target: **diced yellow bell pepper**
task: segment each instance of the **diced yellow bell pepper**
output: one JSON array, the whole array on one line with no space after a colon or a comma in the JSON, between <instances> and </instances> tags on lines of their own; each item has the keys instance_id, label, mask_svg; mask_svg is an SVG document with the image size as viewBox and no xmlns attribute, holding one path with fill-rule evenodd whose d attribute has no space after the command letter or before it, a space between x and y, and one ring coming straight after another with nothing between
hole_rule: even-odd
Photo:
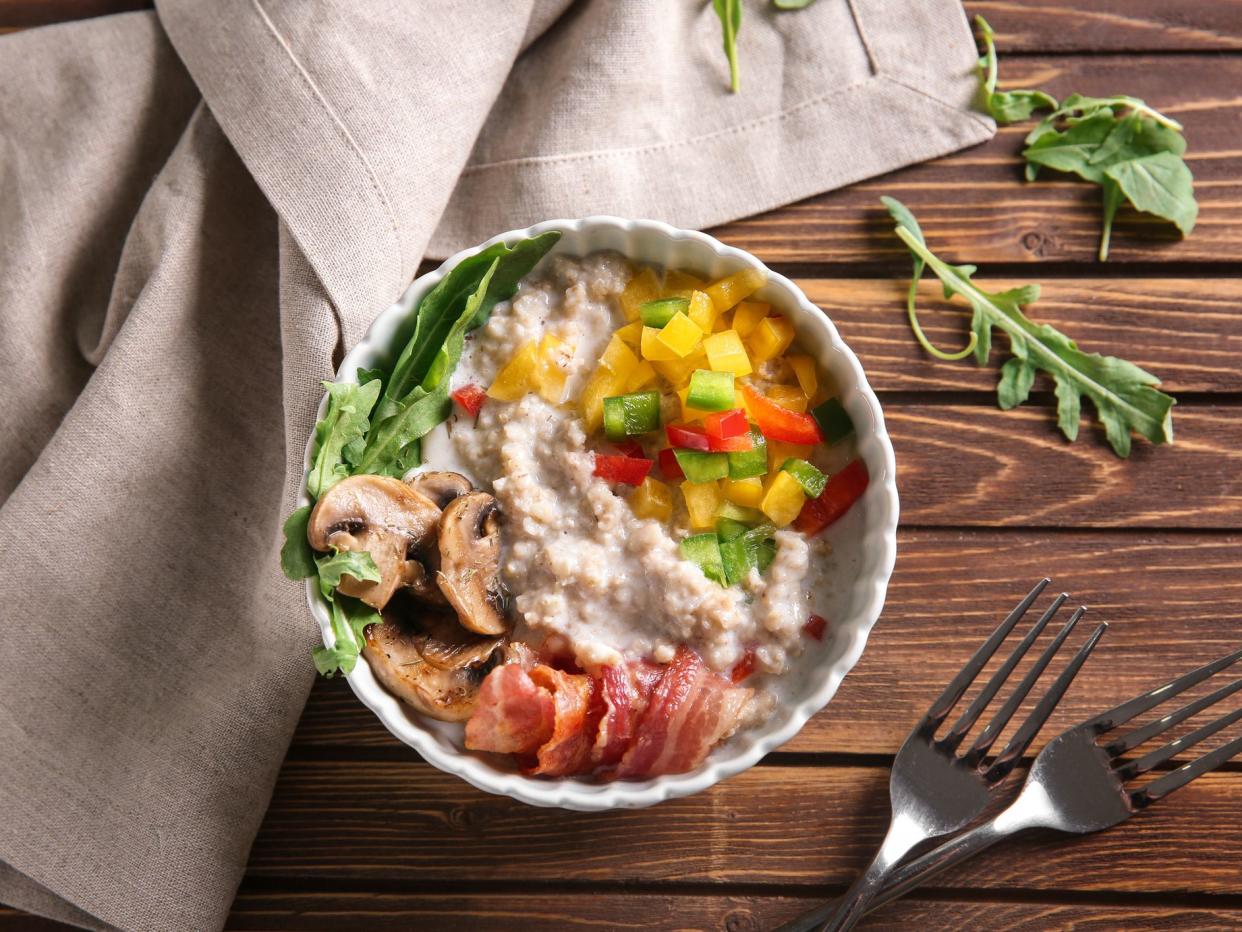
<instances>
[{"instance_id":1,"label":"diced yellow bell pepper","mask_svg":"<svg viewBox=\"0 0 1242 932\"><path fill-rule=\"evenodd\" d=\"M703 330L696 325L685 313L678 311L668 322L664 327L657 331L657 340L680 358L684 358L690 355L700 345L703 335Z\"/></svg>"},{"instance_id":2,"label":"diced yellow bell pepper","mask_svg":"<svg viewBox=\"0 0 1242 932\"><path fill-rule=\"evenodd\" d=\"M718 482L696 483L686 481L680 485L685 500L691 527L695 529L710 528L714 526L717 510L721 502L721 496Z\"/></svg>"},{"instance_id":3,"label":"diced yellow bell pepper","mask_svg":"<svg viewBox=\"0 0 1242 932\"><path fill-rule=\"evenodd\" d=\"M818 376L815 361L810 355L787 355L786 361L794 372L803 394L809 399L815 397L818 386Z\"/></svg>"},{"instance_id":4,"label":"diced yellow bell pepper","mask_svg":"<svg viewBox=\"0 0 1242 932\"><path fill-rule=\"evenodd\" d=\"M760 269L746 268L709 285L706 290L719 312L733 307L756 291L766 283L766 276Z\"/></svg>"},{"instance_id":5,"label":"diced yellow bell pepper","mask_svg":"<svg viewBox=\"0 0 1242 932\"><path fill-rule=\"evenodd\" d=\"M658 376L650 362L644 360L639 362L633 371L628 377L623 388L623 393L631 393L645 389L654 384Z\"/></svg>"},{"instance_id":6,"label":"diced yellow bell pepper","mask_svg":"<svg viewBox=\"0 0 1242 932\"><path fill-rule=\"evenodd\" d=\"M676 393L680 401L681 407L681 420L686 422L691 421L700 421L713 412L697 409L688 405L687 400L689 390L688 386L677 390Z\"/></svg>"},{"instance_id":7,"label":"diced yellow bell pepper","mask_svg":"<svg viewBox=\"0 0 1242 932\"><path fill-rule=\"evenodd\" d=\"M606 397L622 394L623 382L616 375L604 366L599 366L581 391L580 399L581 408L588 433L596 431L601 427L603 418L603 402Z\"/></svg>"},{"instance_id":8,"label":"diced yellow bell pepper","mask_svg":"<svg viewBox=\"0 0 1242 932\"><path fill-rule=\"evenodd\" d=\"M639 308L644 303L658 298L661 290L661 284L659 278L650 267L643 267L629 282L618 298L619 303L626 319L632 321L639 319Z\"/></svg>"},{"instance_id":9,"label":"diced yellow bell pepper","mask_svg":"<svg viewBox=\"0 0 1242 932\"><path fill-rule=\"evenodd\" d=\"M809 460L814 450L814 446L793 444L781 441L768 440L767 443L770 475L779 470L786 460L793 458Z\"/></svg>"},{"instance_id":10,"label":"diced yellow bell pepper","mask_svg":"<svg viewBox=\"0 0 1242 932\"><path fill-rule=\"evenodd\" d=\"M535 387L541 397L553 404L559 404L563 398L567 375L566 368L573 357L573 347L552 334L545 334L540 341L537 354L539 364L535 376Z\"/></svg>"},{"instance_id":11,"label":"diced yellow bell pepper","mask_svg":"<svg viewBox=\"0 0 1242 932\"><path fill-rule=\"evenodd\" d=\"M677 270L667 270L664 277L663 288L663 295L670 297L690 297L693 291L702 289L705 284L704 280L685 272Z\"/></svg>"},{"instance_id":12,"label":"diced yellow bell pepper","mask_svg":"<svg viewBox=\"0 0 1242 932\"><path fill-rule=\"evenodd\" d=\"M712 333L704 338L704 348L712 371L731 371L737 378L749 375L753 369L739 334L734 330L726 330L719 333Z\"/></svg>"},{"instance_id":13,"label":"diced yellow bell pepper","mask_svg":"<svg viewBox=\"0 0 1242 932\"><path fill-rule=\"evenodd\" d=\"M718 314L714 305L705 292L699 291L693 291L689 298L689 306L686 315L705 333L712 333Z\"/></svg>"},{"instance_id":14,"label":"diced yellow bell pepper","mask_svg":"<svg viewBox=\"0 0 1242 932\"><path fill-rule=\"evenodd\" d=\"M793 325L783 317L765 317L754 330L748 341L752 362L757 365L779 356L791 345L794 337Z\"/></svg>"},{"instance_id":15,"label":"diced yellow bell pepper","mask_svg":"<svg viewBox=\"0 0 1242 932\"><path fill-rule=\"evenodd\" d=\"M489 397L502 401L515 401L521 398L535 387L537 372L540 366L536 343L530 342L521 347L510 362L502 368L487 391Z\"/></svg>"},{"instance_id":16,"label":"diced yellow bell pepper","mask_svg":"<svg viewBox=\"0 0 1242 932\"><path fill-rule=\"evenodd\" d=\"M723 494L727 500L741 506L752 508L758 508L763 498L764 492L762 479L758 476L739 480L724 480Z\"/></svg>"},{"instance_id":17,"label":"diced yellow bell pepper","mask_svg":"<svg viewBox=\"0 0 1242 932\"><path fill-rule=\"evenodd\" d=\"M645 359L653 361L668 361L679 360L681 357L671 349L662 343L658 338L661 331L655 328L643 326L640 345L641 356Z\"/></svg>"},{"instance_id":18,"label":"diced yellow bell pepper","mask_svg":"<svg viewBox=\"0 0 1242 932\"><path fill-rule=\"evenodd\" d=\"M684 359L680 359L653 361L654 368L669 384L674 390L678 390L688 385L689 380L696 369L705 367L707 360L705 353L697 351Z\"/></svg>"},{"instance_id":19,"label":"diced yellow bell pepper","mask_svg":"<svg viewBox=\"0 0 1242 932\"><path fill-rule=\"evenodd\" d=\"M806 496L801 486L793 476L784 471L778 471L773 476L759 506L777 527L786 527L799 515L805 501Z\"/></svg>"},{"instance_id":20,"label":"diced yellow bell pepper","mask_svg":"<svg viewBox=\"0 0 1242 932\"><path fill-rule=\"evenodd\" d=\"M798 386L774 385L767 390L766 397L775 403L789 410L804 414L808 406L808 398Z\"/></svg>"},{"instance_id":21,"label":"diced yellow bell pepper","mask_svg":"<svg viewBox=\"0 0 1242 932\"><path fill-rule=\"evenodd\" d=\"M630 498L630 506L636 517L668 523L672 515L672 491L664 482L646 477Z\"/></svg>"},{"instance_id":22,"label":"diced yellow bell pepper","mask_svg":"<svg viewBox=\"0 0 1242 932\"><path fill-rule=\"evenodd\" d=\"M643 325L639 320L619 328L613 334L631 347L637 348L640 344Z\"/></svg>"},{"instance_id":23,"label":"diced yellow bell pepper","mask_svg":"<svg viewBox=\"0 0 1242 932\"><path fill-rule=\"evenodd\" d=\"M733 329L737 331L741 337L745 338L749 336L763 319L770 313L770 305L762 302L751 302L747 301L739 304L733 313L732 322Z\"/></svg>"},{"instance_id":24,"label":"diced yellow bell pepper","mask_svg":"<svg viewBox=\"0 0 1242 932\"><path fill-rule=\"evenodd\" d=\"M639 360L631 348L615 333L611 338L600 359L600 363L622 379L627 379L639 365Z\"/></svg>"}]
</instances>

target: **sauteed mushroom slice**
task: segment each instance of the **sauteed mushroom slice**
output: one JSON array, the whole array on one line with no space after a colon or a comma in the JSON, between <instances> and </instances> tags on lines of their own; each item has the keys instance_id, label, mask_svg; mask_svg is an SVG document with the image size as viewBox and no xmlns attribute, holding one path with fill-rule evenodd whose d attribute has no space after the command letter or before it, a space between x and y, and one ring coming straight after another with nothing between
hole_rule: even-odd
<instances>
[{"instance_id":1,"label":"sauteed mushroom slice","mask_svg":"<svg viewBox=\"0 0 1242 932\"><path fill-rule=\"evenodd\" d=\"M483 492L473 492L455 499L444 510L440 521L439 546L441 565L436 577L439 586L457 612L462 625L472 631L489 635L505 635L509 626L502 612L502 590L498 574L500 546L498 505L492 496Z\"/></svg>"},{"instance_id":2,"label":"sauteed mushroom slice","mask_svg":"<svg viewBox=\"0 0 1242 932\"><path fill-rule=\"evenodd\" d=\"M505 643L503 638L478 635L463 628L454 614L447 612L425 615L418 620L419 633L413 636L413 641L428 664L443 670L453 670L484 663Z\"/></svg>"},{"instance_id":3,"label":"sauteed mushroom slice","mask_svg":"<svg viewBox=\"0 0 1242 932\"><path fill-rule=\"evenodd\" d=\"M442 510L456 498L470 493L473 489L471 482L459 473L448 471L425 471L409 477L404 481L413 489L433 501Z\"/></svg>"},{"instance_id":4,"label":"sauteed mushroom slice","mask_svg":"<svg viewBox=\"0 0 1242 932\"><path fill-rule=\"evenodd\" d=\"M469 718L474 708L479 686L499 655L494 645L481 661L448 669L433 664L430 659L433 654L432 641L419 624L397 619L387 612L384 621L366 628L363 653L377 678L388 691L421 712L442 721L462 721Z\"/></svg>"},{"instance_id":5,"label":"sauteed mushroom slice","mask_svg":"<svg viewBox=\"0 0 1242 932\"><path fill-rule=\"evenodd\" d=\"M361 581L348 576L341 577L340 591L381 610L400 587L411 587L419 592L434 592L429 573L418 559L419 554L433 548L441 511L432 501L396 479L372 475L358 475L341 480L320 498L311 514L307 535L311 547L318 551L368 551L382 576L379 582Z\"/></svg>"}]
</instances>

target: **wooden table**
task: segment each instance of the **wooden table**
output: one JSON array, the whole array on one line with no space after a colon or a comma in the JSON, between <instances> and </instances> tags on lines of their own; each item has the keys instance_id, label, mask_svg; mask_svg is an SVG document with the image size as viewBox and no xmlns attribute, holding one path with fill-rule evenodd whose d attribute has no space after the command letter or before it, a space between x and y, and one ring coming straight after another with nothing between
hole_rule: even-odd
<instances>
[{"instance_id":1,"label":"wooden table","mask_svg":"<svg viewBox=\"0 0 1242 932\"><path fill-rule=\"evenodd\" d=\"M1242 63L1242 3L1237 0L982 0L965 4L997 27L1005 85L1041 86L1056 94L1133 93L1184 123L1202 213L1192 237L1182 242L1165 226L1122 212L1108 265L1097 264L1098 193L1086 185L1054 179L1023 185L1017 155L1025 127L1004 128L989 144L712 231L797 279L858 353L882 401L897 453L902 510L898 560L884 612L864 656L833 701L795 740L751 770L695 797L644 811L589 815L540 810L484 794L428 766L391 737L341 682L318 682L295 736L229 923L236 929L767 929L843 888L867 858L884 828L888 763L914 720L979 640L1035 578L1048 574L1114 626L1049 727L1049 734L1182 669L1214 657L1242 641ZM1242 928L1242 764L1233 764L1115 831L1076 841L1034 836L980 858L869 919L868 928ZM1039 382L1027 406L1003 413L995 405L996 367L928 360L913 341L901 304L909 264L876 199L894 194L915 209L934 248L952 260L978 263L985 283L1039 281L1045 292L1031 316L1064 329L1088 349L1121 354L1159 375L1177 400L1174 448L1137 443L1129 461L1116 460L1093 425L1071 446L1055 430L1050 385ZM0 29L140 6L132 0L0 1ZM964 329L961 312L926 313L925 327L940 346L958 346ZM0 907L0 928L56 928Z\"/></svg>"}]
</instances>

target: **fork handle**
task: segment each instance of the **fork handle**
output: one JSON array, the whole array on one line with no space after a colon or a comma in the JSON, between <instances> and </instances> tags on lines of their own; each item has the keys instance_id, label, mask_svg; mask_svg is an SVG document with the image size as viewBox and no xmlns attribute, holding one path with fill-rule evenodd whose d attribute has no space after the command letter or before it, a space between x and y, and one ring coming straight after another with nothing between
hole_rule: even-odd
<instances>
[{"instance_id":1,"label":"fork handle","mask_svg":"<svg viewBox=\"0 0 1242 932\"><path fill-rule=\"evenodd\" d=\"M857 924L870 908L874 897L881 892L892 870L909 851L927 837L926 833L909 819L897 816L893 820L882 844L865 871L850 888L841 901L835 904L835 912L819 926L821 932L843 932Z\"/></svg>"}]
</instances>

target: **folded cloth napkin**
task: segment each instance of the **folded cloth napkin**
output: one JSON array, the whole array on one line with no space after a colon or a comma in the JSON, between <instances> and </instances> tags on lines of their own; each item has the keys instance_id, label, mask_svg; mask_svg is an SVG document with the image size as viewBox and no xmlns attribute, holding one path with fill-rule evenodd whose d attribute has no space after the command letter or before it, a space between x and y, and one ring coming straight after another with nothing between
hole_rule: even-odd
<instances>
[{"instance_id":1,"label":"folded cloth napkin","mask_svg":"<svg viewBox=\"0 0 1242 932\"><path fill-rule=\"evenodd\" d=\"M730 95L719 23L705 0L430 2L295 0L157 0L157 9L20 33L0 39L0 596L5 628L0 677L0 901L88 927L203 931L223 924L313 675L309 651L318 634L298 586L282 579L276 562L281 520L291 510L315 406L336 358L409 283L420 261L547 217L613 213L701 228L983 141L995 127L972 110L974 46L957 0L823 0L793 14L750 0L740 34L742 93Z\"/></svg>"}]
</instances>

